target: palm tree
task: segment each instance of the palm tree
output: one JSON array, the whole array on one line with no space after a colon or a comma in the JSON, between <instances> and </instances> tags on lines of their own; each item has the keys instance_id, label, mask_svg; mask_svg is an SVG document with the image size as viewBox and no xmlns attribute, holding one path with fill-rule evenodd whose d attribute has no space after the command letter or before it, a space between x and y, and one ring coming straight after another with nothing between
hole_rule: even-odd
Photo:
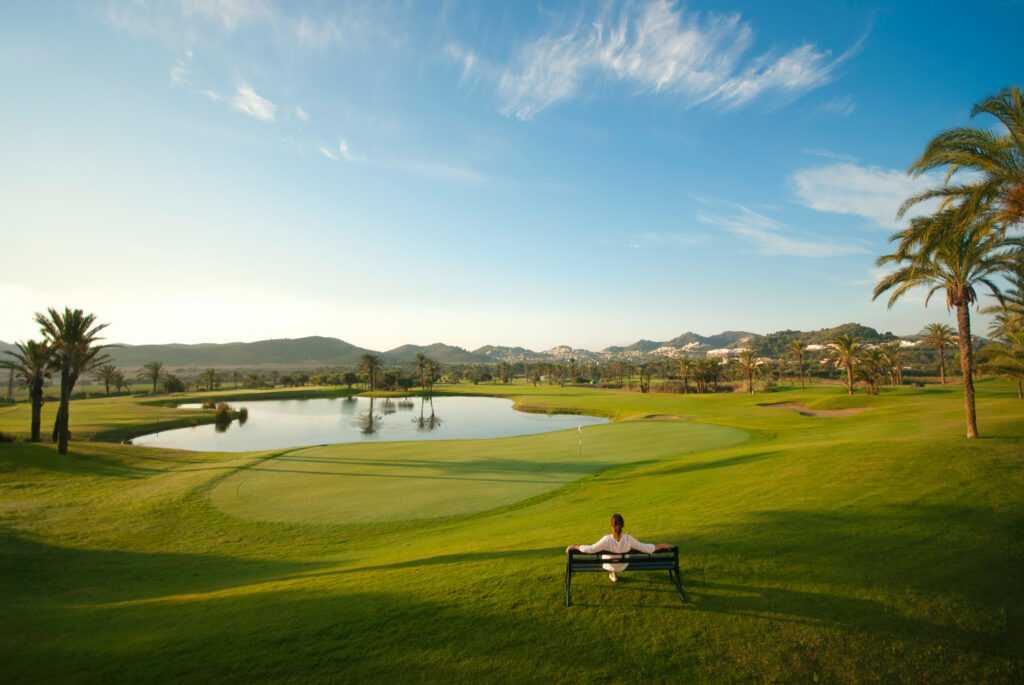
<instances>
[{"instance_id":1,"label":"palm tree","mask_svg":"<svg viewBox=\"0 0 1024 685\"><path fill-rule=\"evenodd\" d=\"M691 358L687 357L683 357L678 359L676 363L683 382L683 394L688 394L688 379L694 370L695 366L695 361Z\"/></svg>"},{"instance_id":2,"label":"palm tree","mask_svg":"<svg viewBox=\"0 0 1024 685\"><path fill-rule=\"evenodd\" d=\"M1006 227L1024 221L1024 94L1015 85L987 97L975 105L971 113L971 119L982 113L993 115L1005 128L1005 133L997 133L987 129L971 127L956 127L940 133L930 141L921 157L911 165L908 173L916 177L935 168L948 167L944 185L924 191L910 198L902 205L898 216L902 216L911 206L929 198L942 198L944 209L954 203L959 204L967 216L977 215L985 208L992 208L995 220ZM970 173L970 180L957 185L948 184L958 170Z\"/></svg>"},{"instance_id":3,"label":"palm tree","mask_svg":"<svg viewBox=\"0 0 1024 685\"><path fill-rule=\"evenodd\" d=\"M856 376L868 385L868 391L870 395L879 395L879 383L885 376L889 368L889 362L883 349L875 348L863 350L856 368ZM892 376L891 369L888 374Z\"/></svg>"},{"instance_id":4,"label":"palm tree","mask_svg":"<svg viewBox=\"0 0 1024 685\"><path fill-rule=\"evenodd\" d=\"M934 323L926 326L923 330L924 342L931 347L935 348L938 352L940 367L940 376L942 385L946 383L944 360L944 346L956 343L956 339L953 335L953 329L945 323Z\"/></svg>"},{"instance_id":5,"label":"palm tree","mask_svg":"<svg viewBox=\"0 0 1024 685\"><path fill-rule=\"evenodd\" d=\"M41 409L44 403L43 390L45 383L51 376L52 372L58 369L51 351L46 342L30 340L25 343L15 343L16 350L5 353L14 359L0 362L0 366L10 369L19 376L28 388L31 405L31 441L40 441Z\"/></svg>"},{"instance_id":6,"label":"palm tree","mask_svg":"<svg viewBox=\"0 0 1024 685\"><path fill-rule=\"evenodd\" d=\"M426 385L425 389L429 392L432 391L433 385L439 378L441 374L441 366L433 359L429 358L425 359Z\"/></svg>"},{"instance_id":7,"label":"palm tree","mask_svg":"<svg viewBox=\"0 0 1024 685\"><path fill-rule=\"evenodd\" d=\"M805 390L803 367L803 358L807 350L807 344L798 339L794 339L787 345L787 351L797 359L802 391Z\"/></svg>"},{"instance_id":8,"label":"palm tree","mask_svg":"<svg viewBox=\"0 0 1024 685\"><path fill-rule=\"evenodd\" d=\"M754 392L752 380L757 361L757 356L753 349L749 348L743 348L735 360L742 372L746 375L748 384L748 393L753 394Z\"/></svg>"},{"instance_id":9,"label":"palm tree","mask_svg":"<svg viewBox=\"0 0 1024 685\"><path fill-rule=\"evenodd\" d=\"M426 388L426 382L424 374L426 366L427 358L422 352L416 354L416 363L421 382L421 387Z\"/></svg>"},{"instance_id":10,"label":"palm tree","mask_svg":"<svg viewBox=\"0 0 1024 685\"><path fill-rule=\"evenodd\" d=\"M900 341L898 340L880 345L878 349L881 355L880 360L885 363L881 366L890 379L892 386L902 385L902 350Z\"/></svg>"},{"instance_id":11,"label":"palm tree","mask_svg":"<svg viewBox=\"0 0 1024 685\"><path fill-rule=\"evenodd\" d=\"M197 380L198 381L206 384L208 390L212 392L215 388L219 386L222 380L222 376L213 368L208 368L201 374Z\"/></svg>"},{"instance_id":12,"label":"palm tree","mask_svg":"<svg viewBox=\"0 0 1024 685\"><path fill-rule=\"evenodd\" d=\"M239 382L241 379L241 373L236 370L231 372L231 377L234 384L234 388L237 389Z\"/></svg>"},{"instance_id":13,"label":"palm tree","mask_svg":"<svg viewBox=\"0 0 1024 685\"><path fill-rule=\"evenodd\" d=\"M84 314L82 310L66 307L62 313L51 307L47 315L36 313L35 318L61 371L61 396L52 438L58 442L58 452L63 455L67 453L69 433L69 405L74 386L81 373L106 360L101 351L107 346L94 344L101 339L97 334L109 324L95 324L95 314Z\"/></svg>"},{"instance_id":14,"label":"palm tree","mask_svg":"<svg viewBox=\"0 0 1024 685\"><path fill-rule=\"evenodd\" d=\"M984 365L987 370L1016 381L1018 399L1024 399L1024 328L1020 328L1002 335L998 343L989 345L982 351L988 358Z\"/></svg>"},{"instance_id":15,"label":"palm tree","mask_svg":"<svg viewBox=\"0 0 1024 685\"><path fill-rule=\"evenodd\" d=\"M105 385L105 393L109 398L111 384L116 384L116 379L119 372L115 366L110 364L108 364L101 367L94 373L97 380Z\"/></svg>"},{"instance_id":16,"label":"palm tree","mask_svg":"<svg viewBox=\"0 0 1024 685\"><path fill-rule=\"evenodd\" d=\"M167 372L164 364L158 361L152 361L143 365L137 374L137 378L142 379L148 379L152 381L153 385L152 393L155 394L157 390L157 386L158 382Z\"/></svg>"},{"instance_id":17,"label":"palm tree","mask_svg":"<svg viewBox=\"0 0 1024 685\"><path fill-rule=\"evenodd\" d=\"M383 367L379 355L366 353L362 356L358 366L358 370L366 375L368 381L370 393L374 391L377 375L382 371Z\"/></svg>"},{"instance_id":18,"label":"palm tree","mask_svg":"<svg viewBox=\"0 0 1024 685\"><path fill-rule=\"evenodd\" d=\"M122 391L122 388L129 388L130 390L130 385L122 372L118 371L115 376L113 383L114 383L116 392L119 393Z\"/></svg>"},{"instance_id":19,"label":"palm tree","mask_svg":"<svg viewBox=\"0 0 1024 685\"><path fill-rule=\"evenodd\" d=\"M949 207L931 216L913 218L909 227L891 237L899 245L894 253L880 257L876 263L880 266L891 263L902 266L881 280L874 289L873 300L885 291L893 290L887 305L891 307L906 291L919 286L930 286L924 305L937 290L945 290L947 307L956 309L968 438L978 437L975 409L969 305L977 300L975 285L984 283L998 298L1001 292L991 277L1013 268L1014 260L1011 250L1020 245L1018 240L1008 239L993 213L987 211L975 216L965 215L961 207Z\"/></svg>"},{"instance_id":20,"label":"palm tree","mask_svg":"<svg viewBox=\"0 0 1024 685\"><path fill-rule=\"evenodd\" d=\"M827 343L830 353L828 361L838 368L845 369L847 377L848 394L853 395L853 368L859 363L861 355L865 347L855 335L838 335Z\"/></svg>"}]
</instances>

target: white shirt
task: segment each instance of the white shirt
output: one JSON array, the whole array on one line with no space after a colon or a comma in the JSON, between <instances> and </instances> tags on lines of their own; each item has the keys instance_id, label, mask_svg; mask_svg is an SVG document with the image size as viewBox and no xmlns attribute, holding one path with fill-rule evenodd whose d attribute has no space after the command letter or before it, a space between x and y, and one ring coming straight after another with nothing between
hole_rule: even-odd
<instances>
[{"instance_id":1,"label":"white shirt","mask_svg":"<svg viewBox=\"0 0 1024 685\"><path fill-rule=\"evenodd\" d=\"M655 544L645 543L635 540L630 534L622 534L619 540L616 540L612 534L608 534L592 545L579 545L580 551L587 554L591 554L599 552L611 552L620 554L635 550L640 552L649 554L655 552Z\"/></svg>"}]
</instances>

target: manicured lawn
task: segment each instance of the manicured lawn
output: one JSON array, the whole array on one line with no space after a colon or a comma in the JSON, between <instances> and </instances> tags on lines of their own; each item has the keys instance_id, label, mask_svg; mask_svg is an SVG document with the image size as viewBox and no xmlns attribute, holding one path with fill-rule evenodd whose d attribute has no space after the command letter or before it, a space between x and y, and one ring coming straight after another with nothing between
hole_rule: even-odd
<instances>
[{"instance_id":1,"label":"manicured lawn","mask_svg":"<svg viewBox=\"0 0 1024 685\"><path fill-rule=\"evenodd\" d=\"M592 412L621 420L585 429L582 453L574 431L490 441L349 445L237 455L203 454L76 440L63 458L50 444L0 443L0 679L7 681L123 681L188 679L318 681L596 681L1020 682L1024 676L1024 408L1007 382L978 383L981 440L965 440L959 387L889 390L875 399L829 386L756 395L688 396L523 386L458 386L457 391L507 395L535 410ZM565 544L596 541L614 510L625 515L627 531L644 540L678 543L688 606L680 604L666 576L626 574L616 586L597 573L574 580L574 607L562 606L561 587ZM120 398L74 402L71 427L77 439L174 419L176 411ZM853 416L820 418L758 403L801 402L818 409L872 406ZM27 410L0 406L0 432L27 428ZM656 414L679 419L629 420Z\"/></svg>"}]
</instances>

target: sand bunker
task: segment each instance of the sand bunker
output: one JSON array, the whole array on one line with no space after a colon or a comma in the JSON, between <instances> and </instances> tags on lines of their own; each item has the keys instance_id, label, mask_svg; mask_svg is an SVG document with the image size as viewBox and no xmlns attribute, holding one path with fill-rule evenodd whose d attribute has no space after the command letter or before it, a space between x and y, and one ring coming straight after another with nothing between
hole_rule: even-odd
<instances>
[{"instance_id":1,"label":"sand bunker","mask_svg":"<svg viewBox=\"0 0 1024 685\"><path fill-rule=\"evenodd\" d=\"M665 414L652 414L641 417L644 419L653 420L675 420L679 418L677 415Z\"/></svg>"},{"instance_id":2,"label":"sand bunker","mask_svg":"<svg viewBox=\"0 0 1024 685\"><path fill-rule=\"evenodd\" d=\"M870 407L861 407L831 410L823 410L807 409L805 404L796 402L782 402L780 403L766 403L757 405L764 407L773 407L791 409L804 416L817 417L835 417L850 416L860 412L872 408Z\"/></svg>"}]
</instances>

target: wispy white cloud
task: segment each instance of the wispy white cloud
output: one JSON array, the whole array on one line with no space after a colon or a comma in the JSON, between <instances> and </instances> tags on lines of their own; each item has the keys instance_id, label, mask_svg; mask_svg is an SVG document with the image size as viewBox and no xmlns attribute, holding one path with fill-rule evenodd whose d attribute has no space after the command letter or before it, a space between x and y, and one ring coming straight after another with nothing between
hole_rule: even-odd
<instances>
[{"instance_id":1,"label":"wispy white cloud","mask_svg":"<svg viewBox=\"0 0 1024 685\"><path fill-rule=\"evenodd\" d=\"M707 224L717 226L735 235L741 236L749 241L758 253L766 255L780 255L817 258L833 257L851 254L863 254L869 252L865 247L849 243L839 243L835 241L794 236L792 230L777 221L741 205L732 205L733 211L728 214L719 214L708 211L700 211L697 216L698 220Z\"/></svg>"},{"instance_id":2,"label":"wispy white cloud","mask_svg":"<svg viewBox=\"0 0 1024 685\"><path fill-rule=\"evenodd\" d=\"M297 105L295 108L296 115L301 121L305 122L309 122L309 116L307 112Z\"/></svg>"},{"instance_id":3,"label":"wispy white cloud","mask_svg":"<svg viewBox=\"0 0 1024 685\"><path fill-rule=\"evenodd\" d=\"M486 181L486 177L474 168L462 164L432 160L417 160L386 158L371 158L353 151L348 141L343 139L338 142L336 151L319 145L320 152L326 157L334 161L343 161L355 164L366 164L371 166L419 176L433 180L464 185L477 185Z\"/></svg>"},{"instance_id":4,"label":"wispy white cloud","mask_svg":"<svg viewBox=\"0 0 1024 685\"><path fill-rule=\"evenodd\" d=\"M473 50L465 48L451 43L444 46L442 51L445 56L457 62L461 67L461 71L460 82L465 83L476 80L483 76L481 69L493 70L484 63Z\"/></svg>"},{"instance_id":5,"label":"wispy white cloud","mask_svg":"<svg viewBox=\"0 0 1024 685\"><path fill-rule=\"evenodd\" d=\"M248 22L272 19L274 15L272 7L262 0L178 0L182 14L187 17L197 17L216 22L229 31L233 31L240 25Z\"/></svg>"},{"instance_id":6,"label":"wispy white cloud","mask_svg":"<svg viewBox=\"0 0 1024 685\"><path fill-rule=\"evenodd\" d=\"M544 36L523 46L511 64L504 69L497 86L504 114L528 120L544 108L577 95L587 76L601 76L633 85L640 92L680 94L690 104L717 102L735 108L763 96L792 97L830 81L836 68L859 49L859 43L838 58L807 43L780 54L766 53L744 62L744 55L753 43L753 29L737 15L687 13L666 0L657 0L638 9L629 6L613 17L606 13L589 25L579 26L565 34Z\"/></svg>"},{"instance_id":7,"label":"wispy white cloud","mask_svg":"<svg viewBox=\"0 0 1024 685\"><path fill-rule=\"evenodd\" d=\"M858 161L857 156L838 153L829 150L814 148L802 148L801 151L804 154L852 163L857 163Z\"/></svg>"},{"instance_id":8,"label":"wispy white cloud","mask_svg":"<svg viewBox=\"0 0 1024 685\"><path fill-rule=\"evenodd\" d=\"M856 109L856 103L850 94L845 96L834 98L822 104L816 108L815 112L819 114L833 114L844 118L849 116Z\"/></svg>"},{"instance_id":9,"label":"wispy white cloud","mask_svg":"<svg viewBox=\"0 0 1024 685\"><path fill-rule=\"evenodd\" d=\"M191 84L189 77L190 71L185 67L179 64L178 66L173 67L170 71L170 77L173 83L177 85L186 86Z\"/></svg>"},{"instance_id":10,"label":"wispy white cloud","mask_svg":"<svg viewBox=\"0 0 1024 685\"><path fill-rule=\"evenodd\" d=\"M871 166L864 166L848 162L836 163L799 170L788 179L800 204L818 211L859 216L867 219L877 227L893 230L903 227L896 219L898 208L909 197L929 187L941 184L941 175L930 173L912 179L902 171ZM923 202L912 215L929 211L935 206Z\"/></svg>"},{"instance_id":11,"label":"wispy white cloud","mask_svg":"<svg viewBox=\"0 0 1024 685\"><path fill-rule=\"evenodd\" d=\"M431 161L419 161L397 160L385 163L385 166L407 173L439 181L467 185L477 185L483 183L486 179L484 175L471 167L459 164Z\"/></svg>"},{"instance_id":12,"label":"wispy white cloud","mask_svg":"<svg viewBox=\"0 0 1024 685\"><path fill-rule=\"evenodd\" d=\"M351 150L347 141L343 139L339 141L338 147L338 151L343 159L349 162L360 162L367 161L365 157L353 153Z\"/></svg>"},{"instance_id":13,"label":"wispy white cloud","mask_svg":"<svg viewBox=\"0 0 1024 685\"><path fill-rule=\"evenodd\" d=\"M208 89L202 91L202 94L211 100L215 102L222 100L222 96L214 91Z\"/></svg>"},{"instance_id":14,"label":"wispy white cloud","mask_svg":"<svg viewBox=\"0 0 1024 685\"><path fill-rule=\"evenodd\" d=\"M246 83L238 83L236 94L230 101L232 108L266 122L273 122L276 117L276 105L259 95Z\"/></svg>"}]
</instances>

